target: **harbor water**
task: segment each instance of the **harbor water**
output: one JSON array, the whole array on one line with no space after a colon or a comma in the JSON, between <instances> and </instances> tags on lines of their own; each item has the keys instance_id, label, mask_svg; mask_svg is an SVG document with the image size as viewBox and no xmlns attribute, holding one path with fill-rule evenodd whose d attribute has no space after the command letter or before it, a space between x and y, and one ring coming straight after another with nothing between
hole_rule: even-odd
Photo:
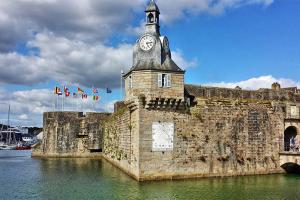
<instances>
[{"instance_id":1,"label":"harbor water","mask_svg":"<svg viewBox=\"0 0 300 200\"><path fill-rule=\"evenodd\" d=\"M196 200L217 200L224 199L228 200L249 199L258 200L262 199L279 200L285 199L286 200L300 199L300 175L285 175L287 174L223 178L216 178L187 180L148 182L138 183L107 162L102 160L80 159L39 159L30 157L31 151L0 151L0 199L20 199L24 200L39 199L102 199L109 200L113 199L168 200L179 199Z\"/></svg>"}]
</instances>

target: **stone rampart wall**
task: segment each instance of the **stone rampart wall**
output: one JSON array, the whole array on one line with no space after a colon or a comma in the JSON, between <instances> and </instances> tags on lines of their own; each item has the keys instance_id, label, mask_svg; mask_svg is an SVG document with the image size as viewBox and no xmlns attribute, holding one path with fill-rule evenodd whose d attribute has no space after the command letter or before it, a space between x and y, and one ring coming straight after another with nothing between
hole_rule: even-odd
<instances>
[{"instance_id":1,"label":"stone rampart wall","mask_svg":"<svg viewBox=\"0 0 300 200\"><path fill-rule=\"evenodd\" d=\"M177 112L165 110L145 109L140 111L140 180L195 177L224 176L229 176L253 174L265 174L277 172L281 172L279 158L279 153L281 142L283 139L285 113L283 108L275 105L271 101L267 102L235 101L230 99L214 98L209 99L205 98L196 98L197 105L190 108L190 112ZM152 152L152 122L173 122L175 126L174 141L174 151L158 152Z\"/></svg>"},{"instance_id":2,"label":"stone rampart wall","mask_svg":"<svg viewBox=\"0 0 300 200\"><path fill-rule=\"evenodd\" d=\"M104 146L103 157L117 166L132 176L136 178L138 177L139 161L139 145L138 118L138 111L130 111L126 106L122 106L124 107L118 109L112 116L106 119L104 126Z\"/></svg>"},{"instance_id":3,"label":"stone rampart wall","mask_svg":"<svg viewBox=\"0 0 300 200\"><path fill-rule=\"evenodd\" d=\"M75 112L48 112L44 113L44 117L43 121L44 125L43 130L43 139L40 145L34 148L32 155L34 156L57 157L93 157L101 155L102 147L103 136L102 131L102 126L103 120L107 118L111 114L99 113L87 113L85 116L83 113Z\"/></svg>"},{"instance_id":4,"label":"stone rampart wall","mask_svg":"<svg viewBox=\"0 0 300 200\"><path fill-rule=\"evenodd\" d=\"M300 102L300 98L299 100L300 95L299 94L294 92L294 91L282 89L277 90L271 89L248 90L234 89L227 88L209 87L205 87L190 85L185 85L186 94L196 97L207 98L224 98L233 99L258 100L262 100L273 101L271 100L279 101L284 102L282 101Z\"/></svg>"}]
</instances>

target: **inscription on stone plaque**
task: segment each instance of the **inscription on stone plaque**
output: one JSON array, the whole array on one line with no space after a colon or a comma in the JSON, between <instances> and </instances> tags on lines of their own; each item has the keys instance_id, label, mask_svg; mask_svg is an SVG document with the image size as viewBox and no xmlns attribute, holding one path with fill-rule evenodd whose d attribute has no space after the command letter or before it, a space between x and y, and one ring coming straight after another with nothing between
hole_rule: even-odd
<instances>
[{"instance_id":1,"label":"inscription on stone plaque","mask_svg":"<svg viewBox=\"0 0 300 200\"><path fill-rule=\"evenodd\" d=\"M293 117L297 117L299 113L299 111L297 107L298 106L291 106L291 116Z\"/></svg>"},{"instance_id":2,"label":"inscription on stone plaque","mask_svg":"<svg viewBox=\"0 0 300 200\"><path fill-rule=\"evenodd\" d=\"M155 151L172 151L173 149L174 130L174 123L166 122L153 122L152 127L152 150Z\"/></svg>"}]
</instances>

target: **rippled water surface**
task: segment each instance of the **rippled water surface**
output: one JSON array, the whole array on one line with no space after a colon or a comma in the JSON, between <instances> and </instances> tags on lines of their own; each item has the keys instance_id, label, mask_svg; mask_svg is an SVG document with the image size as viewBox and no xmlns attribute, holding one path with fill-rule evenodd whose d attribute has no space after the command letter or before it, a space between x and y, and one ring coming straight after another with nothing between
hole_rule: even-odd
<instances>
[{"instance_id":1,"label":"rippled water surface","mask_svg":"<svg viewBox=\"0 0 300 200\"><path fill-rule=\"evenodd\" d=\"M166 200L177 199L184 199L191 200L195 199L214 200L227 199L225 200L248 199L258 200L265 199L275 200L292 199L300 199L300 176L294 175L279 175L257 176L217 179L202 179L192 180L151 182L139 183L133 180L105 161L84 159L36 159L30 157L31 151L0 151L0 199L21 199L23 200L36 199L103 199L107 200L114 199L139 199L143 200L152 199Z\"/></svg>"}]
</instances>

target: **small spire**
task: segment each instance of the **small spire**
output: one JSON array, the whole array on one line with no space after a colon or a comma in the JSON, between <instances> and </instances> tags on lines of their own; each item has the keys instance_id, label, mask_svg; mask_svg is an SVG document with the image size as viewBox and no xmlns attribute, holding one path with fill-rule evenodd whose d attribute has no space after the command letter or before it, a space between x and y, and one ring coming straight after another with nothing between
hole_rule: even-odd
<instances>
[{"instance_id":1,"label":"small spire","mask_svg":"<svg viewBox=\"0 0 300 200\"><path fill-rule=\"evenodd\" d=\"M154 0L150 0L149 4L146 10L146 12L150 12L155 11L159 13L160 13L159 9Z\"/></svg>"}]
</instances>

